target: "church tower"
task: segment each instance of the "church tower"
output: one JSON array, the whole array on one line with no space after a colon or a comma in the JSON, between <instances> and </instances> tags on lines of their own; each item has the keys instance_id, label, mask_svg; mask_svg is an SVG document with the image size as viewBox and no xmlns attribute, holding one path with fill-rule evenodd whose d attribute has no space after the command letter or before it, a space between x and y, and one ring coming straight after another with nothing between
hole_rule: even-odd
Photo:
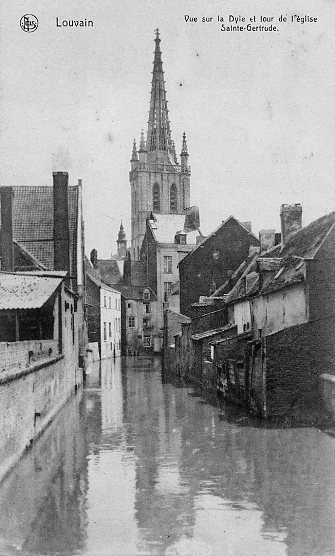
<instances>
[{"instance_id":1,"label":"church tower","mask_svg":"<svg viewBox=\"0 0 335 556\"><path fill-rule=\"evenodd\" d=\"M117 260L123 260L126 258L127 250L127 240L122 221L121 220L120 228L118 233L117 248Z\"/></svg>"},{"instance_id":2,"label":"church tower","mask_svg":"<svg viewBox=\"0 0 335 556\"><path fill-rule=\"evenodd\" d=\"M160 46L160 36L157 28L155 39L155 45L148 125L146 139L142 129L138 151L134 139L131 161L130 181L131 191L131 252L133 260L139 260L139 255L146 228L146 218L150 213L177 214L183 214L185 209L190 206L190 168L188 164L188 153L185 133L183 134L181 154L179 163L176 153L174 141L171 139L171 135Z\"/></svg>"}]
</instances>

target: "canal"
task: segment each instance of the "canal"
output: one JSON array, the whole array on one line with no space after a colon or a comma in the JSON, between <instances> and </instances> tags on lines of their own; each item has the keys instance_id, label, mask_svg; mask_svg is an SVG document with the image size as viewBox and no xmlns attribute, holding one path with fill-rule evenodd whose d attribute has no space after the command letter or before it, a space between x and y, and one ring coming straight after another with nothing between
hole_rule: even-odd
<instances>
[{"instance_id":1,"label":"canal","mask_svg":"<svg viewBox=\"0 0 335 556\"><path fill-rule=\"evenodd\" d=\"M219 555L318 555L335 554L335 437L312 427L267 427L231 406L218 405L216 401L206 400L192 388L175 385L162 380L159 360L132 358L103 361L90 369L85 388L72 398L49 427L0 486L0 555L102 556L107 555Z\"/></svg>"}]
</instances>

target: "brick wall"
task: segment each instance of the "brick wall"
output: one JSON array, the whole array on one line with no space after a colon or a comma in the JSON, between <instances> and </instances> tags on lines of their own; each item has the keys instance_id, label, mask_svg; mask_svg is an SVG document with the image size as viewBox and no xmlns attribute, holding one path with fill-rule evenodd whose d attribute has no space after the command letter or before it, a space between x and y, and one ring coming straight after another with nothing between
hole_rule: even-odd
<instances>
[{"instance_id":1,"label":"brick wall","mask_svg":"<svg viewBox=\"0 0 335 556\"><path fill-rule=\"evenodd\" d=\"M14 369L23 369L27 367L31 364L42 359L47 359L58 354L58 344L57 340L30 340L32 341L12 342L0 342L0 377L2 372Z\"/></svg>"},{"instance_id":2,"label":"brick wall","mask_svg":"<svg viewBox=\"0 0 335 556\"><path fill-rule=\"evenodd\" d=\"M16 463L23 452L47 425L66 401L74 390L77 383L82 381L73 365L72 361L61 356L40 362L29 368L23 376L18 373L13 373L0 383L0 480L9 469Z\"/></svg>"},{"instance_id":3,"label":"brick wall","mask_svg":"<svg viewBox=\"0 0 335 556\"><path fill-rule=\"evenodd\" d=\"M266 379L266 416L293 414L301 417L305 411L309 413L320 411L321 401L319 383L320 375L324 373L335 374L335 317L331 317L288 328L268 336L264 339L265 351Z\"/></svg>"}]
</instances>

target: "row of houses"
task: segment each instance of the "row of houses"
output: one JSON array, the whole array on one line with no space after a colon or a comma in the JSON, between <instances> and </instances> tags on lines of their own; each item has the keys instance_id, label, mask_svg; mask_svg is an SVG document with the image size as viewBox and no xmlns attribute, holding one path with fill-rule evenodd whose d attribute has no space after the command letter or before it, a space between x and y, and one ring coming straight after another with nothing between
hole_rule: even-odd
<instances>
[{"instance_id":1,"label":"row of houses","mask_svg":"<svg viewBox=\"0 0 335 556\"><path fill-rule=\"evenodd\" d=\"M225 398L265 417L284 416L300 417L307 414L318 414L321 407L334 413L335 349L335 213L328 214L302 228L302 208L300 204L281 206L281 233L276 233L275 229L261 231L258 238L252 233L249 225L243 224L231 217L205 239L186 257L179 263L180 279L180 314L168 306L165 312L164 343L164 370L213 390L219 391Z\"/></svg>"}]
</instances>

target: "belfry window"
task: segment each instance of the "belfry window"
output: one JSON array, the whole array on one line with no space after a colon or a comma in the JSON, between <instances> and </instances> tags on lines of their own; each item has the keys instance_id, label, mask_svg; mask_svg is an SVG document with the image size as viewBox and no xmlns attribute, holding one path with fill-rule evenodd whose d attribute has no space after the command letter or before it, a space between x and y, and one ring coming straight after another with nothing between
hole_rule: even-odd
<instances>
[{"instance_id":1,"label":"belfry window","mask_svg":"<svg viewBox=\"0 0 335 556\"><path fill-rule=\"evenodd\" d=\"M159 185L157 184L156 183L153 187L153 211L158 212L160 211L160 194Z\"/></svg>"},{"instance_id":2,"label":"belfry window","mask_svg":"<svg viewBox=\"0 0 335 556\"><path fill-rule=\"evenodd\" d=\"M177 210L177 189L175 184L172 184L170 190L170 211L172 212L176 212Z\"/></svg>"}]
</instances>

